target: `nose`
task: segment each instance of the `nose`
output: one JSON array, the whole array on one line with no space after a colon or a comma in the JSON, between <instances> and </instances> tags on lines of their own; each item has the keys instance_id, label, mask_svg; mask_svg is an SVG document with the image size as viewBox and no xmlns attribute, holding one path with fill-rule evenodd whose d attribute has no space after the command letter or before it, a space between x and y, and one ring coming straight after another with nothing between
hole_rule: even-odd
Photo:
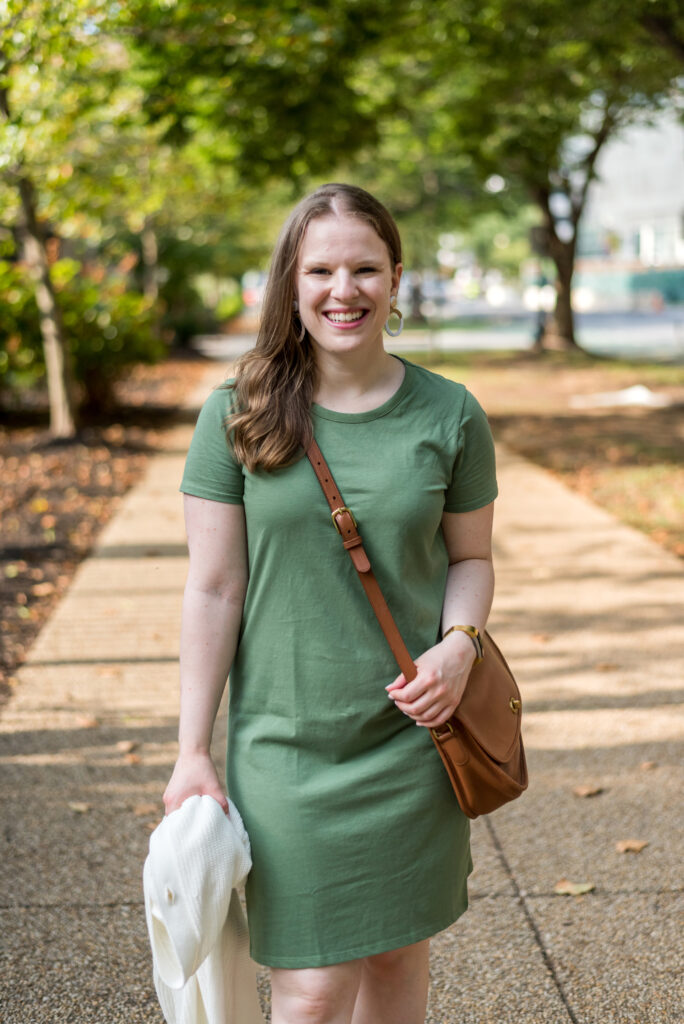
<instances>
[{"instance_id":1,"label":"nose","mask_svg":"<svg viewBox=\"0 0 684 1024\"><path fill-rule=\"evenodd\" d=\"M352 298L356 296L358 292L357 284L354 275L344 268L338 268L333 276L332 285L332 296L338 300L347 302Z\"/></svg>"}]
</instances>

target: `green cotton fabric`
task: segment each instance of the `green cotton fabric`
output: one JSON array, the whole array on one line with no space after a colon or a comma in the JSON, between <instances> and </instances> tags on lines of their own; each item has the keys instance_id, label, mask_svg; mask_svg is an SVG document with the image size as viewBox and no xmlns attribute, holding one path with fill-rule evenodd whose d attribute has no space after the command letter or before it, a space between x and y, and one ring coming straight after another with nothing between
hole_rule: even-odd
<instances>
[{"instance_id":1,"label":"green cotton fabric","mask_svg":"<svg viewBox=\"0 0 684 1024\"><path fill-rule=\"evenodd\" d=\"M232 393L225 387L213 391L202 409L188 455L181 491L215 501L245 504L250 575L238 648L230 674L227 786L246 823L254 861L246 889L252 957L262 964L291 968L321 966L374 954L420 941L452 924L467 907L467 877L471 869L468 820L461 812L428 731L400 713L384 689L399 672L348 555L334 529L326 501L307 458L274 472L247 472L235 459L224 430ZM312 406L315 435L345 501L355 515L374 571L411 654L416 657L438 641L448 562L441 526L442 512L468 512L490 503L497 495L492 437L483 410L466 388L406 361L404 381L391 399L371 412L344 414Z\"/></svg>"}]
</instances>

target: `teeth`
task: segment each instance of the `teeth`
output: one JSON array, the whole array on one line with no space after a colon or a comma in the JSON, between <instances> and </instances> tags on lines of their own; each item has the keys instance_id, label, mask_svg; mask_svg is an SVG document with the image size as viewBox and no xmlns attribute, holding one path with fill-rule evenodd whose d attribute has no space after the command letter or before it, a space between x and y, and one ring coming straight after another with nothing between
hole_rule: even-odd
<instances>
[{"instance_id":1,"label":"teeth","mask_svg":"<svg viewBox=\"0 0 684 1024\"><path fill-rule=\"evenodd\" d=\"M365 315L364 310L351 313L342 313L332 312L326 313L327 318L334 322L351 322L360 319Z\"/></svg>"}]
</instances>

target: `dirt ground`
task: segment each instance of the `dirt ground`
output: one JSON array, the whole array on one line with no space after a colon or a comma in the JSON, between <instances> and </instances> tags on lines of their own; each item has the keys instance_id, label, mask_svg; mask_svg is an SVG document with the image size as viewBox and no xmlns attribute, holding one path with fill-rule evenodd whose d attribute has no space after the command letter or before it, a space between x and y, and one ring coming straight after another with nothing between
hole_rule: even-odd
<instances>
[{"instance_id":1,"label":"dirt ground","mask_svg":"<svg viewBox=\"0 0 684 1024\"><path fill-rule=\"evenodd\" d=\"M54 442L49 437L44 402L33 402L25 411L6 414L0 429L0 520L2 527L0 553L0 701L11 691L13 675L55 604L69 584L80 561L89 553L99 532L117 510L125 493L142 475L148 459L157 450L162 430L173 422L175 411L185 392L206 372L206 361L175 357L155 367L138 367L117 388L118 407L114 416L86 422L73 442Z\"/></svg>"},{"instance_id":2,"label":"dirt ground","mask_svg":"<svg viewBox=\"0 0 684 1024\"><path fill-rule=\"evenodd\" d=\"M554 473L570 486L680 556L684 558L684 366L678 366L598 360L579 354L548 353L541 359L529 354L506 354L458 355L437 361L418 357L425 365L465 383L486 408L495 436L523 455ZM581 406L577 403L597 395L616 392L640 385L671 403L665 406Z\"/></svg>"}]
</instances>

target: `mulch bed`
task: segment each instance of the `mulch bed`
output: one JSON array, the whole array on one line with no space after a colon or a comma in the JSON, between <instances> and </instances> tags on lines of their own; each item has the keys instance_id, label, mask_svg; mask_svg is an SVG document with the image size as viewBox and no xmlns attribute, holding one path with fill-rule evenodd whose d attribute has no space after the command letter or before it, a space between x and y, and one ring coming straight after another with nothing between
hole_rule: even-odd
<instances>
[{"instance_id":1,"label":"mulch bed","mask_svg":"<svg viewBox=\"0 0 684 1024\"><path fill-rule=\"evenodd\" d=\"M174 422L182 398L207 371L206 360L176 356L154 367L138 367L117 386L117 410L106 418L90 417L73 442L52 442L47 429L47 416L42 401L11 415L9 425L0 425L0 521L3 527L0 548L0 702L11 692L15 673L58 600L68 586L80 562L89 554L100 530L116 512L125 493L140 479L150 456L159 450L161 436Z\"/></svg>"}]
</instances>

